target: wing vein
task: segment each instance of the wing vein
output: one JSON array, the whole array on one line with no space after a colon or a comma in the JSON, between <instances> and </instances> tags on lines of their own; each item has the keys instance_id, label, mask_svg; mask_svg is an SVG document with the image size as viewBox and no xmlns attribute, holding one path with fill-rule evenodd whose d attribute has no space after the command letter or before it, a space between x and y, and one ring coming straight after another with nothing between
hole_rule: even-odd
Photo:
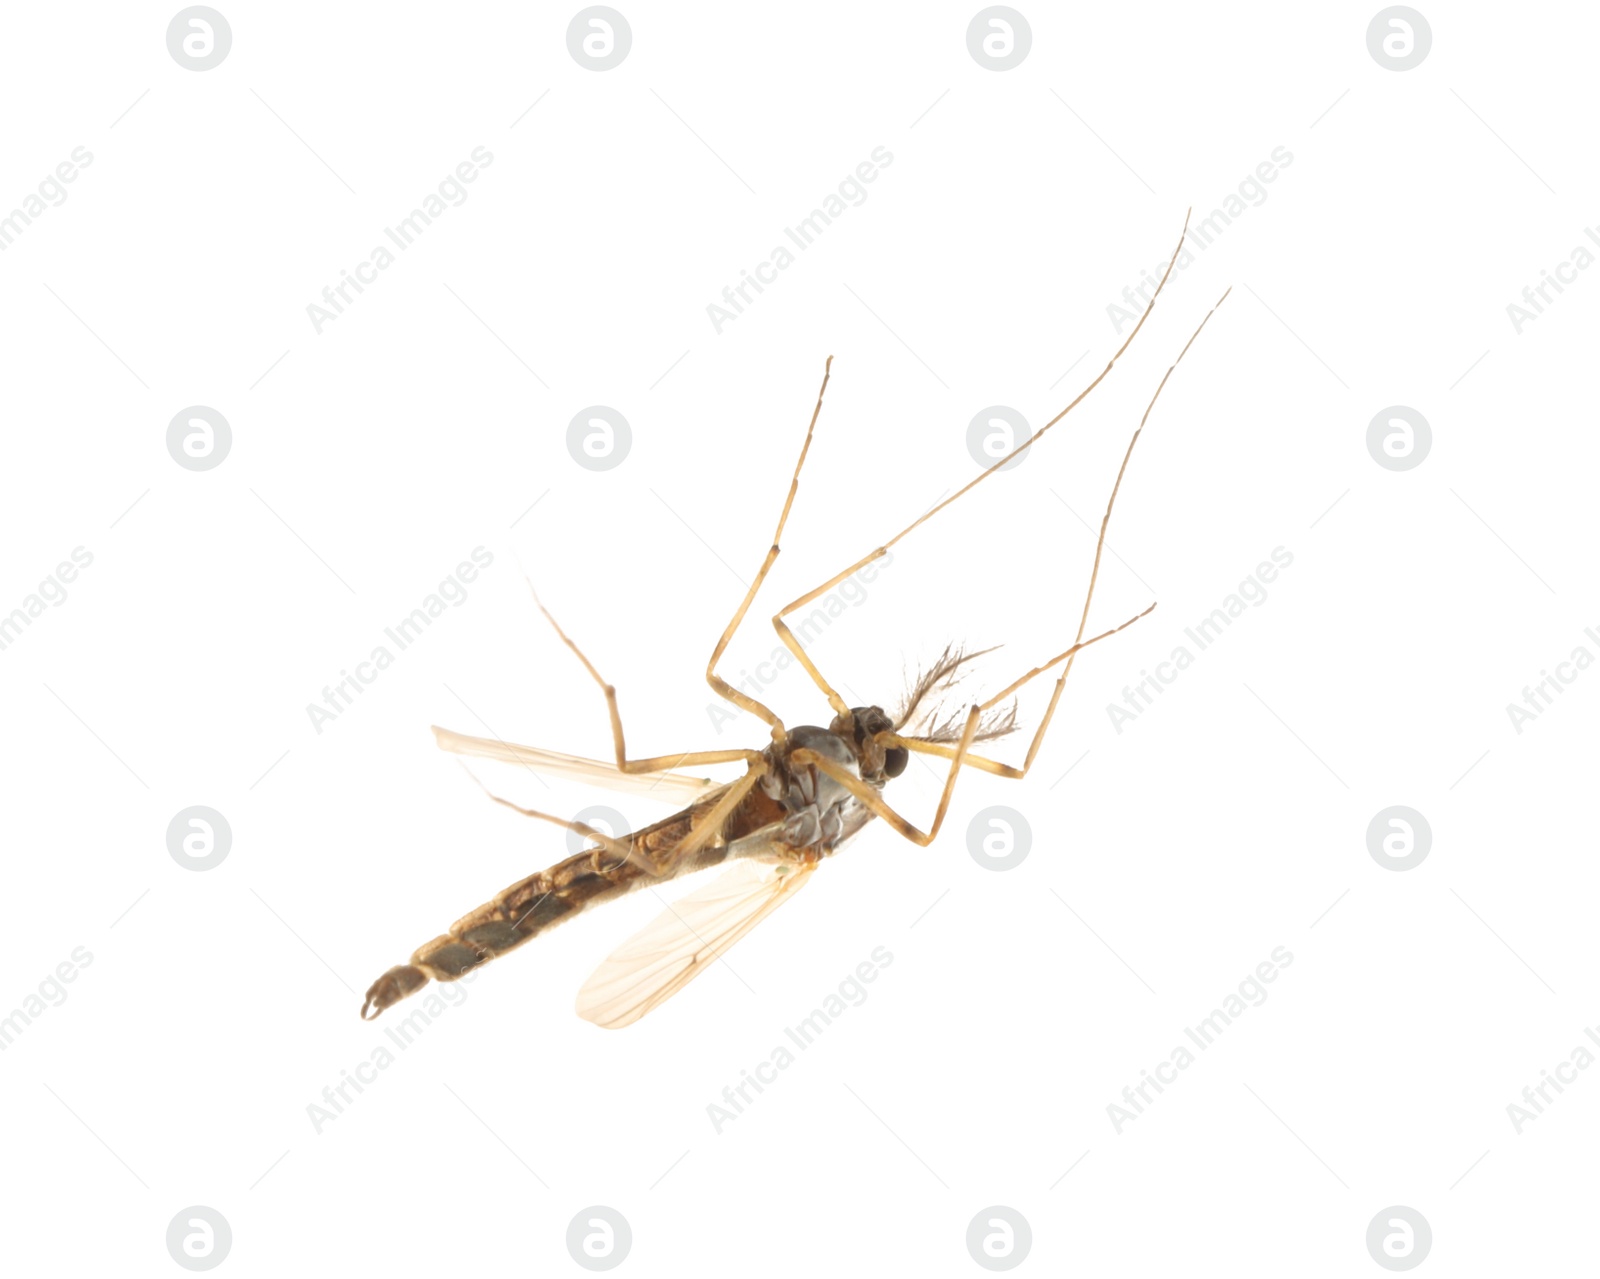
<instances>
[{"instance_id":1,"label":"wing vein","mask_svg":"<svg viewBox=\"0 0 1600 1279\"><path fill-rule=\"evenodd\" d=\"M667 907L657 918L617 948L587 979L576 997L578 1015L609 1030L631 1024L684 988L808 881L814 868L741 861L728 868L712 882Z\"/></svg>"}]
</instances>

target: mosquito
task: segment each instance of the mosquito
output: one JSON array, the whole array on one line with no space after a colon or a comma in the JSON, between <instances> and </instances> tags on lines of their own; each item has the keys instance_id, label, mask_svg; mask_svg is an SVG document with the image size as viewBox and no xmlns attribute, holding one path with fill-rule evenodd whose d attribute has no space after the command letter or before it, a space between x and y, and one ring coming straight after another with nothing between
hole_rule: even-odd
<instances>
[{"instance_id":1,"label":"mosquito","mask_svg":"<svg viewBox=\"0 0 1600 1279\"><path fill-rule=\"evenodd\" d=\"M1103 381L1144 325L1171 274L1187 232L1185 228L1148 306L1103 370L1076 398L1008 455L853 564L780 609L770 620L782 642L809 676L834 712L830 725L787 727L770 708L728 683L715 671L776 560L831 374L831 355L769 551L707 663L706 678L717 695L768 724L771 741L762 749L701 751L639 759L629 758L615 691L534 593L538 609L605 695L616 765L434 728L438 746L457 755L502 761L681 804L680 811L652 825L616 837L581 823L523 807L488 791L490 799L524 815L568 828L592 846L520 881L462 918L372 984L360 1012L369 1020L432 981L452 981L595 905L716 866L722 874L679 900L605 959L577 993L578 1015L606 1029L630 1025L673 996L809 882L823 860L839 851L876 817L917 846L929 846L939 833L963 766L1009 779L1025 779L1034 763L1078 653L1136 623L1156 606L1085 639L1109 519L1135 446L1166 383L1228 292L1211 308L1160 381L1127 447L1106 504L1076 634L1071 645L963 712L940 712L938 704L979 654L952 647L918 675L892 713L879 706L848 706L783 620L867 565L1040 439ZM1062 669L1020 767L1001 762L972 749L1016 731L1015 705L1000 706L1027 683L1060 665ZM949 761L940 800L925 832L885 799L886 785L905 771L913 752ZM678 772L677 768L743 763L744 775L725 785Z\"/></svg>"}]
</instances>

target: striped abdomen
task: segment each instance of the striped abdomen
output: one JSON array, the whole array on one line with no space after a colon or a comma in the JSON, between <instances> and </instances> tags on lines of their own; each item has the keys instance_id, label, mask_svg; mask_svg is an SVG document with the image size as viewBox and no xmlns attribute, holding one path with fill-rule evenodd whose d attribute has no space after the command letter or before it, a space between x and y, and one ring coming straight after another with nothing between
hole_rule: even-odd
<instances>
[{"instance_id":1,"label":"striped abdomen","mask_svg":"<svg viewBox=\"0 0 1600 1279\"><path fill-rule=\"evenodd\" d=\"M449 931L417 949L408 964L391 968L370 987L361 1013L368 1020L433 980L451 981L594 905L620 897L646 884L656 884L720 864L728 855L730 844L782 817L785 810L756 789L733 811L722 833L694 855L676 862L661 876L644 869L644 862L663 863L688 833L704 802L625 837L640 861L623 861L601 847L590 848L525 878L455 922Z\"/></svg>"}]
</instances>

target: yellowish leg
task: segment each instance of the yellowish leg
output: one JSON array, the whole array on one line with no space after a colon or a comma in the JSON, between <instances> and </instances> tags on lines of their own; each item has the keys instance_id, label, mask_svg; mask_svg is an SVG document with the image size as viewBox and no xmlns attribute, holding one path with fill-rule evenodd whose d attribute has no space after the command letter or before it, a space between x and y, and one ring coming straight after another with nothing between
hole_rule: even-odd
<instances>
[{"instance_id":1,"label":"yellowish leg","mask_svg":"<svg viewBox=\"0 0 1600 1279\"><path fill-rule=\"evenodd\" d=\"M624 773L639 774L668 771L685 765L695 766L738 761L743 761L752 766L764 760L761 752L743 749L694 752L636 760L627 760L624 735L619 712L615 688L607 683L578 646L563 630L534 591L533 598L541 612L560 638L577 657L591 677L602 690L606 698L618 769Z\"/></svg>"},{"instance_id":2,"label":"yellowish leg","mask_svg":"<svg viewBox=\"0 0 1600 1279\"><path fill-rule=\"evenodd\" d=\"M1105 546L1105 534L1120 487L1135 446L1162 391L1171 375L1216 310L1231 292L1231 287L1208 312L1164 375L1151 398L1127 447L1102 518L1091 574L1074 643L1066 650L1033 669L980 706L980 711L991 709L1034 678L1064 660L1066 665L1057 681L1045 714L1033 738L1021 769L969 756L967 763L1008 778L1024 778L1033 763L1060 699L1077 653L1083 648L1123 629L1148 613L1149 609L1112 630L1084 642L1083 637ZM935 743L927 743L896 737L894 742L921 753L949 756L951 748Z\"/></svg>"},{"instance_id":3,"label":"yellowish leg","mask_svg":"<svg viewBox=\"0 0 1600 1279\"><path fill-rule=\"evenodd\" d=\"M734 688L715 673L715 668L742 622L759 589L779 554L781 537L798 489L798 480L809 450L831 372L832 356L828 356L817 400L771 545L757 574L733 617L718 642L707 665L706 676L709 684L720 696L760 718L772 728L773 739L781 745L786 739L784 728L778 716L763 704Z\"/></svg>"},{"instance_id":4,"label":"yellowish leg","mask_svg":"<svg viewBox=\"0 0 1600 1279\"><path fill-rule=\"evenodd\" d=\"M607 835L586 823L563 818L519 805L510 800L495 794L484 787L485 792L492 801L524 816L548 822L577 833L594 842L602 849L617 859L615 865L630 862L649 873L658 873L647 859L635 853L630 843ZM596 869L602 869L596 861Z\"/></svg>"},{"instance_id":5,"label":"yellowish leg","mask_svg":"<svg viewBox=\"0 0 1600 1279\"><path fill-rule=\"evenodd\" d=\"M731 784L717 802L697 819L686 836L670 850L664 871L674 863L698 853L722 828L727 819L753 788L768 769L765 759L757 758L743 777Z\"/></svg>"},{"instance_id":6,"label":"yellowish leg","mask_svg":"<svg viewBox=\"0 0 1600 1279\"><path fill-rule=\"evenodd\" d=\"M883 800L881 792L832 760L805 748L796 749L789 756L791 764L799 766L811 765L844 787L859 801L904 837L921 846L927 846L937 837L949 805L956 780L978 726L980 708L974 705L969 713L962 738L952 757L952 762L934 818L925 834Z\"/></svg>"},{"instance_id":7,"label":"yellowish leg","mask_svg":"<svg viewBox=\"0 0 1600 1279\"><path fill-rule=\"evenodd\" d=\"M478 789L500 805L524 816L530 816L576 832L586 839L591 839L620 861L635 861L643 870L643 863L638 863L631 848L620 839L616 839L582 821L569 821L565 818L539 812L538 808L524 808L497 794L483 784L483 780L460 760L456 760L456 764L461 764L461 771L478 783Z\"/></svg>"},{"instance_id":8,"label":"yellowish leg","mask_svg":"<svg viewBox=\"0 0 1600 1279\"><path fill-rule=\"evenodd\" d=\"M1043 425L1006 458L995 463L948 498L940 502L880 546L821 585L782 608L771 620L780 638L829 701L836 714L846 714L849 708L806 653L783 619L820 596L868 564L886 555L890 548L927 520L956 501L1011 460L1015 455L1030 447L1088 396L1109 373L1145 323L1171 274L1187 232L1188 218L1187 213L1183 232L1148 306L1126 339L1096 378L1051 420Z\"/></svg>"},{"instance_id":9,"label":"yellowish leg","mask_svg":"<svg viewBox=\"0 0 1600 1279\"><path fill-rule=\"evenodd\" d=\"M1043 665L1035 668L999 694L980 704L979 712L987 711L1036 676L1050 669L1064 659L1070 660L1080 651L1126 629L1152 612L1157 605L1153 604L1118 626L1075 644ZM878 739L884 747L899 746L920 753L952 758L958 749L947 744L927 741L894 733L878 734ZM968 752L963 762L966 766L1015 780L1026 775L1026 765L1020 769ZM1048 715L1035 739L1035 745L1027 757L1031 763L1044 727L1048 724Z\"/></svg>"},{"instance_id":10,"label":"yellowish leg","mask_svg":"<svg viewBox=\"0 0 1600 1279\"><path fill-rule=\"evenodd\" d=\"M768 769L765 759L758 757L744 776L728 786L716 802L693 822L687 835L658 859L636 849L631 840L610 837L586 823L562 818L519 805L490 791L470 770L463 767L493 801L522 815L561 826L594 841L602 849L617 858L616 866L628 861L653 876L667 875L678 862L699 852L721 829L728 817ZM596 870L604 870L596 859Z\"/></svg>"}]
</instances>

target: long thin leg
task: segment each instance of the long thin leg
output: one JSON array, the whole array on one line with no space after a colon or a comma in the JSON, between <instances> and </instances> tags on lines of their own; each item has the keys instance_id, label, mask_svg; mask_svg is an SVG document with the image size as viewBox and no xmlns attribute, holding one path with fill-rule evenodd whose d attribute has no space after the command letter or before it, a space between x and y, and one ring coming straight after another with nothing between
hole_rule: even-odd
<instances>
[{"instance_id":1,"label":"long thin leg","mask_svg":"<svg viewBox=\"0 0 1600 1279\"><path fill-rule=\"evenodd\" d=\"M824 677L782 619L815 599L868 564L887 554L890 548L927 520L962 497L971 489L1005 465L1017 454L1030 447L1088 396L1108 374L1136 336L1151 313L1173 269L1187 233L1188 217L1187 213L1183 231L1148 306L1124 342L1113 355L1105 368L1087 387L1052 419L1043 425L1006 458L995 463L948 498L940 502L880 546L822 584L784 607L771 620L781 640L801 664L838 714L846 714L849 708Z\"/></svg>"},{"instance_id":2,"label":"long thin leg","mask_svg":"<svg viewBox=\"0 0 1600 1279\"><path fill-rule=\"evenodd\" d=\"M750 792L767 770L768 766L764 758L758 758L743 776L731 784L720 798L694 821L689 832L668 851L660 873L668 873L680 862L697 854L723 827L728 817Z\"/></svg>"},{"instance_id":3,"label":"long thin leg","mask_svg":"<svg viewBox=\"0 0 1600 1279\"><path fill-rule=\"evenodd\" d=\"M1036 677L1064 660L1066 665L1057 681L1045 714L1033 738L1021 769L1001 765L987 770L1012 779L1024 777L1033 763L1060 699L1077 653L1084 647L1131 624L1134 619L1087 642L1083 638L1105 546L1105 535L1118 493L1133 452L1158 398L1173 372L1216 310L1231 292L1231 287L1208 312L1164 375L1151 398L1127 447L1102 518L1091 574L1074 643L1071 647L1028 672L981 705L980 711L990 709ZM911 750L946 756L949 748L907 740L901 743ZM967 762L983 767L970 758Z\"/></svg>"},{"instance_id":4,"label":"long thin leg","mask_svg":"<svg viewBox=\"0 0 1600 1279\"><path fill-rule=\"evenodd\" d=\"M722 828L725 821L767 770L766 759L758 758L741 778L729 785L717 801L694 819L687 834L676 843L663 849L661 856L653 856L629 836L614 838L583 822L566 819L522 806L491 791L465 766L461 765L492 801L522 815L555 824L582 835L616 858L614 866L629 862L656 877L670 877L680 862L697 854ZM596 856L595 867L598 872L606 869Z\"/></svg>"},{"instance_id":5,"label":"long thin leg","mask_svg":"<svg viewBox=\"0 0 1600 1279\"><path fill-rule=\"evenodd\" d=\"M562 641L577 657L591 677L602 690L606 699L614 744L617 767L621 772L635 774L668 771L684 765L693 766L739 761L752 765L763 760L762 752L740 749L694 752L636 760L627 760L624 735L619 712L615 688L606 682L575 642L567 635L534 591L533 600Z\"/></svg>"},{"instance_id":6,"label":"long thin leg","mask_svg":"<svg viewBox=\"0 0 1600 1279\"><path fill-rule=\"evenodd\" d=\"M654 869L642 855L636 853L630 842L610 836L583 822L567 819L522 806L493 792L463 762L458 761L464 771L492 801L521 815L555 824L595 842L599 847L617 859L616 866L629 861L643 869L655 873ZM602 869L597 859L596 870Z\"/></svg>"},{"instance_id":7,"label":"long thin leg","mask_svg":"<svg viewBox=\"0 0 1600 1279\"><path fill-rule=\"evenodd\" d=\"M957 777L976 732L980 715L980 709L974 705L969 713L961 740L952 757L951 765L934 818L927 832L922 832L884 800L880 791L834 761L803 747L790 753L791 764L811 765L844 787L860 802L907 839L921 846L927 846L937 837L949 805Z\"/></svg>"},{"instance_id":8,"label":"long thin leg","mask_svg":"<svg viewBox=\"0 0 1600 1279\"><path fill-rule=\"evenodd\" d=\"M729 685L715 673L715 667L727 648L781 550L780 540L798 489L798 480L809 450L831 372L831 354L826 360L824 377L771 545L755 578L730 622L718 642L708 662L706 676L709 684L720 696L760 718L771 727L774 741L782 745L787 738L780 718L766 706Z\"/></svg>"},{"instance_id":9,"label":"long thin leg","mask_svg":"<svg viewBox=\"0 0 1600 1279\"><path fill-rule=\"evenodd\" d=\"M1151 613L1157 606L1153 603L1144 610L1117 626L1085 640L1080 639L1071 648L1017 680L1005 690L979 705L980 714L988 710L1035 677L1062 661L1074 657L1079 651L1121 632ZM947 744L890 732L878 735L878 740L886 747L899 746L920 753L952 758L958 749ZM1026 776L1026 766L1020 769L968 751L963 762L966 766L1000 776L1015 779Z\"/></svg>"}]
</instances>

